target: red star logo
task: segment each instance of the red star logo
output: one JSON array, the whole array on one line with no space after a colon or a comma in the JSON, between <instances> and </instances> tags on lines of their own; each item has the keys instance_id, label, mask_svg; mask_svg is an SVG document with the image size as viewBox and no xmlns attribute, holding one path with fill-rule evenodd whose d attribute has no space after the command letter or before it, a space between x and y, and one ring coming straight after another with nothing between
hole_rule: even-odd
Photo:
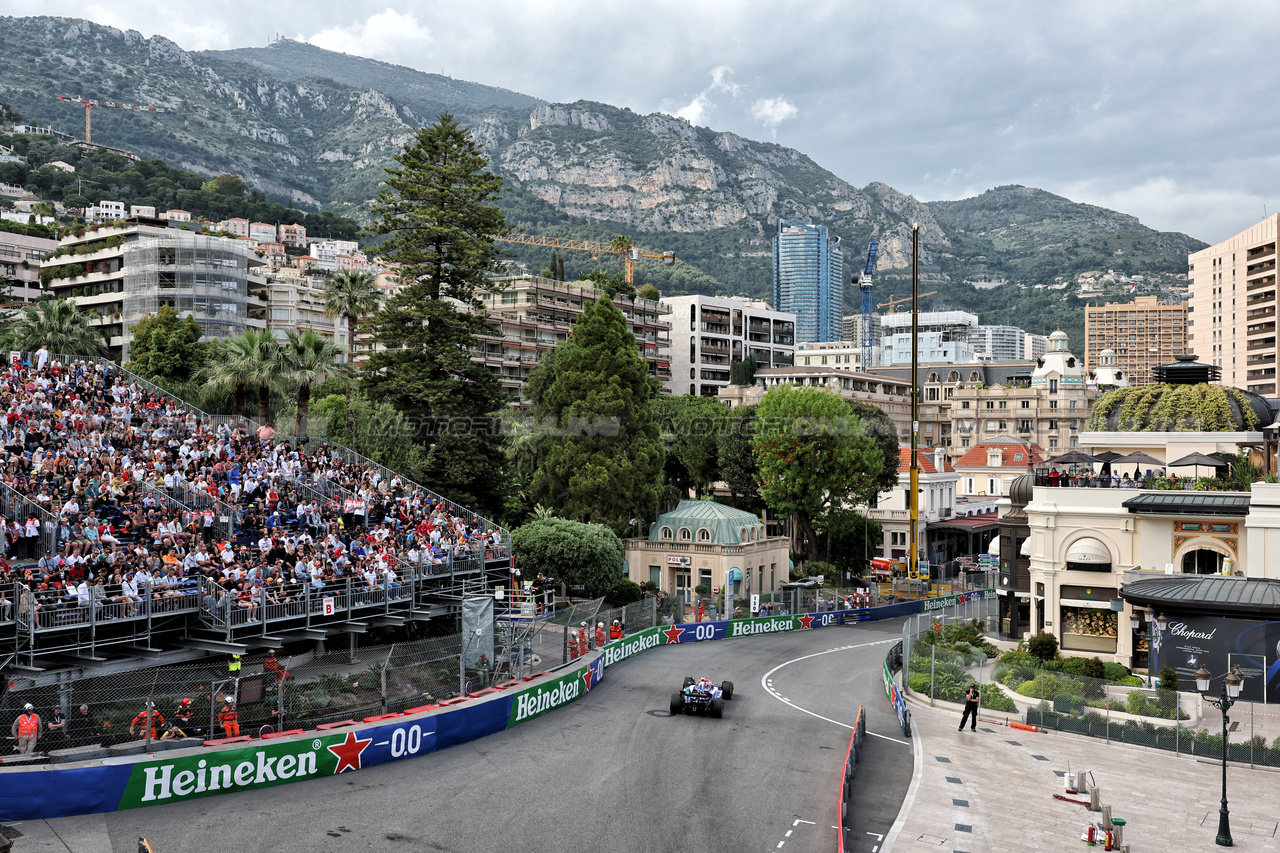
<instances>
[{"instance_id":1,"label":"red star logo","mask_svg":"<svg viewBox=\"0 0 1280 853\"><path fill-rule=\"evenodd\" d=\"M802 615L799 620L801 624L802 629L807 629L811 627L811 623L814 617L806 613L807 614Z\"/></svg>"},{"instance_id":2,"label":"red star logo","mask_svg":"<svg viewBox=\"0 0 1280 853\"><path fill-rule=\"evenodd\" d=\"M594 673L592 668L589 667L583 672L582 677L584 681L586 691L589 692L592 685L592 677Z\"/></svg>"},{"instance_id":3,"label":"red star logo","mask_svg":"<svg viewBox=\"0 0 1280 853\"><path fill-rule=\"evenodd\" d=\"M335 775L349 768L357 771L361 769L361 755L368 745L372 743L372 739L362 740L358 739L355 732L348 732L343 743L329 746L326 748L338 758L338 762Z\"/></svg>"},{"instance_id":4,"label":"red star logo","mask_svg":"<svg viewBox=\"0 0 1280 853\"><path fill-rule=\"evenodd\" d=\"M676 644L680 643L680 637L685 629L673 625L673 626L662 632L667 638L667 644Z\"/></svg>"}]
</instances>

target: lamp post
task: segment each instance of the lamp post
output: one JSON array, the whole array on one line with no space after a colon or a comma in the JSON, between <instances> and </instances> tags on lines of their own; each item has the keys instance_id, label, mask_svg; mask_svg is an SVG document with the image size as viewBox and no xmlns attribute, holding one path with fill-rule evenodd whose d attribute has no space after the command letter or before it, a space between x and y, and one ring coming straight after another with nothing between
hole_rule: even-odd
<instances>
[{"instance_id":1,"label":"lamp post","mask_svg":"<svg viewBox=\"0 0 1280 853\"><path fill-rule=\"evenodd\" d=\"M1223 723L1222 742L1222 793L1219 823L1216 845L1229 847L1234 845L1230 831L1228 803L1226 789L1228 712L1240 695L1244 679L1237 665L1224 677L1220 698L1214 699L1208 695L1212 675L1203 664L1195 674L1197 689L1208 703L1221 711Z\"/></svg>"}]
</instances>

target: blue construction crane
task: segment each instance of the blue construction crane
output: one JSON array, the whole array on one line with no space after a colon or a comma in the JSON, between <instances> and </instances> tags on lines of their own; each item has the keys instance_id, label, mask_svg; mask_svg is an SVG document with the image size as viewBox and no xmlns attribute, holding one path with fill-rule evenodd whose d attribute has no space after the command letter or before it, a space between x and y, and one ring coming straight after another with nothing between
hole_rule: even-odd
<instances>
[{"instance_id":1,"label":"blue construction crane","mask_svg":"<svg viewBox=\"0 0 1280 853\"><path fill-rule=\"evenodd\" d=\"M861 338L862 354L861 368L864 372L871 367L874 340L871 321L873 308L872 289L872 281L876 262L878 243L877 239L871 239L869 246L867 260L859 282L861 288L862 304Z\"/></svg>"}]
</instances>

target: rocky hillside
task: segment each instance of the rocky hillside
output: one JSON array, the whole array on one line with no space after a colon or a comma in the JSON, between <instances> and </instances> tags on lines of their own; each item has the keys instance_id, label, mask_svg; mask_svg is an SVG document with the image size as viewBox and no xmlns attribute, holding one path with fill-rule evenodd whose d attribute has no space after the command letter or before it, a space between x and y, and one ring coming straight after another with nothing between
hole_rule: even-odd
<instances>
[{"instance_id":1,"label":"rocky hillside","mask_svg":"<svg viewBox=\"0 0 1280 853\"><path fill-rule=\"evenodd\" d=\"M1187 253L1204 245L1184 235L1154 232L1130 217L1022 187L1002 187L971 200L924 204L879 182L857 189L795 150L697 126L667 115L643 115L599 103L546 104L530 96L284 41L262 48L188 54L171 41L66 18L5 18L0 30L0 96L31 122L79 133L80 110L52 96L66 94L160 106L163 115L101 108L94 111L94 139L205 174L235 173L270 196L358 215L362 204L375 195L384 169L417 127L448 109L470 126L509 188L503 204L513 224L534 233L607 241L624 233L645 249L676 252L681 261L674 270L642 262L639 277L670 291L768 293L770 240L779 219L814 219L844 240L847 269L859 269L871 236L880 239L880 267L887 284L910 265L910 222L921 225L921 265L928 278L951 283L995 278L1028 283L1051 283L1093 268L1133 272L1183 270ZM534 272L545 266L549 251L520 248L514 255ZM583 252L565 256L570 273L608 265Z\"/></svg>"}]
</instances>

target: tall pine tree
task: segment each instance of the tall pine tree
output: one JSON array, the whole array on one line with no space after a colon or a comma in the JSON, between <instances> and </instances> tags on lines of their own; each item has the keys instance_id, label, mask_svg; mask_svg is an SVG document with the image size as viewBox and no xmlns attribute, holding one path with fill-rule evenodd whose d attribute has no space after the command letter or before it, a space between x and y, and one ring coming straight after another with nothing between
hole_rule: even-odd
<instances>
[{"instance_id":1,"label":"tall pine tree","mask_svg":"<svg viewBox=\"0 0 1280 853\"><path fill-rule=\"evenodd\" d=\"M381 349L372 355L361 379L362 390L375 402L387 401L411 420L427 454L424 474L430 486L457 502L486 512L498 509L501 457L494 414L507 404L497 377L469 357L484 326L479 291L489 286L488 275L503 271L502 255L492 239L508 231L503 213L495 206L502 180L488 171L485 157L468 132L445 113L436 124L421 129L397 159L372 207L375 233L389 236L379 247L384 259L398 266L405 286L368 323Z\"/></svg>"},{"instance_id":2,"label":"tall pine tree","mask_svg":"<svg viewBox=\"0 0 1280 853\"><path fill-rule=\"evenodd\" d=\"M659 386L649 378L647 366L638 354L634 335L628 331L624 315L606 296L588 305L574 326L572 337L545 356L524 388L535 418L558 428L555 437L540 444L543 452L531 489L531 499L554 508L560 517L606 525L623 537L648 528L646 522L656 519L665 454L652 407Z\"/></svg>"}]
</instances>

